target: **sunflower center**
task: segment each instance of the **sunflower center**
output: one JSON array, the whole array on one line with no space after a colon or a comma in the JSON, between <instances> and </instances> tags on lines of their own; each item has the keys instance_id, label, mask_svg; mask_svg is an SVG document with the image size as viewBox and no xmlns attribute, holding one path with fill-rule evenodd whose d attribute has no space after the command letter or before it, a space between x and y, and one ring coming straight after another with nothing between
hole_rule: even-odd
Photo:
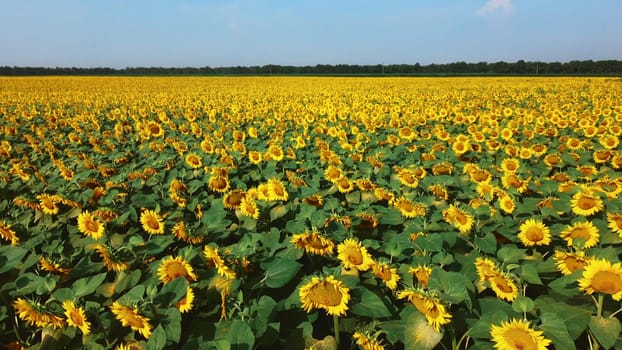
<instances>
[{"instance_id":1,"label":"sunflower center","mask_svg":"<svg viewBox=\"0 0 622 350\"><path fill-rule=\"evenodd\" d=\"M173 280L179 277L186 276L187 274L186 268L181 263L177 262L171 262L167 267L167 275Z\"/></svg>"},{"instance_id":2,"label":"sunflower center","mask_svg":"<svg viewBox=\"0 0 622 350\"><path fill-rule=\"evenodd\" d=\"M522 182L515 176L513 176L513 175L509 177L508 182L511 187L518 188L522 186Z\"/></svg>"},{"instance_id":3,"label":"sunflower center","mask_svg":"<svg viewBox=\"0 0 622 350\"><path fill-rule=\"evenodd\" d=\"M567 269L571 272L574 272L586 266L586 261L582 259L577 258L573 256L569 256L564 260Z\"/></svg>"},{"instance_id":4,"label":"sunflower center","mask_svg":"<svg viewBox=\"0 0 622 350\"><path fill-rule=\"evenodd\" d=\"M314 286L311 292L312 298L317 304L330 307L340 305L342 300L342 294L331 282L324 281Z\"/></svg>"},{"instance_id":5,"label":"sunflower center","mask_svg":"<svg viewBox=\"0 0 622 350\"><path fill-rule=\"evenodd\" d=\"M226 182L222 177L218 177L213 180L213 188L219 189L223 189L226 188Z\"/></svg>"},{"instance_id":6,"label":"sunflower center","mask_svg":"<svg viewBox=\"0 0 622 350\"><path fill-rule=\"evenodd\" d=\"M88 217L85 220L85 225L88 231L89 230L91 232L97 232L99 228L99 223L96 221Z\"/></svg>"},{"instance_id":7,"label":"sunflower center","mask_svg":"<svg viewBox=\"0 0 622 350\"><path fill-rule=\"evenodd\" d=\"M587 210L593 208L597 206L597 202L596 198L589 196L585 196L585 195L580 197L577 203L578 207L584 210Z\"/></svg>"},{"instance_id":8,"label":"sunflower center","mask_svg":"<svg viewBox=\"0 0 622 350\"><path fill-rule=\"evenodd\" d=\"M591 285L596 291L601 292L607 294L614 294L622 290L622 280L619 275L608 271L599 271L593 277Z\"/></svg>"},{"instance_id":9,"label":"sunflower center","mask_svg":"<svg viewBox=\"0 0 622 350\"><path fill-rule=\"evenodd\" d=\"M363 263L363 256L360 251L355 247L353 247L347 246L344 252L349 262L354 265L359 265Z\"/></svg>"},{"instance_id":10,"label":"sunflower center","mask_svg":"<svg viewBox=\"0 0 622 350\"><path fill-rule=\"evenodd\" d=\"M280 197L284 195L285 193L283 188L279 185L275 185L273 188L275 194Z\"/></svg>"},{"instance_id":11,"label":"sunflower center","mask_svg":"<svg viewBox=\"0 0 622 350\"><path fill-rule=\"evenodd\" d=\"M618 216L613 217L613 221L614 225L615 226L619 229L622 229L622 215L618 215Z\"/></svg>"},{"instance_id":12,"label":"sunflower center","mask_svg":"<svg viewBox=\"0 0 622 350\"><path fill-rule=\"evenodd\" d=\"M522 350L538 350L538 344L534 340L532 336L524 330L520 329L511 328L506 331L504 335L504 339L511 345L513 349Z\"/></svg>"},{"instance_id":13,"label":"sunflower center","mask_svg":"<svg viewBox=\"0 0 622 350\"><path fill-rule=\"evenodd\" d=\"M536 227L530 227L525 234L525 235L529 241L533 242L537 242L541 241L544 237L544 234L540 228Z\"/></svg>"},{"instance_id":14,"label":"sunflower center","mask_svg":"<svg viewBox=\"0 0 622 350\"><path fill-rule=\"evenodd\" d=\"M83 321L84 321L82 317L77 309L72 309L69 315L72 322L79 327L83 325Z\"/></svg>"},{"instance_id":15,"label":"sunflower center","mask_svg":"<svg viewBox=\"0 0 622 350\"><path fill-rule=\"evenodd\" d=\"M327 245L323 244L322 240L316 235L312 235L304 239L305 243L313 248L318 249L323 249L327 247Z\"/></svg>"},{"instance_id":16,"label":"sunflower center","mask_svg":"<svg viewBox=\"0 0 622 350\"><path fill-rule=\"evenodd\" d=\"M586 241L590 239L591 236L589 230L583 227L576 227L570 232L570 236L574 239L580 238L584 238Z\"/></svg>"},{"instance_id":17,"label":"sunflower center","mask_svg":"<svg viewBox=\"0 0 622 350\"><path fill-rule=\"evenodd\" d=\"M380 269L376 269L374 272L377 277L380 278L385 281L389 281L390 280L392 276L391 271L389 268L385 267L381 267Z\"/></svg>"},{"instance_id":18,"label":"sunflower center","mask_svg":"<svg viewBox=\"0 0 622 350\"><path fill-rule=\"evenodd\" d=\"M455 214L455 221L456 221L461 225L466 225L468 222L467 216L458 211Z\"/></svg>"},{"instance_id":19,"label":"sunflower center","mask_svg":"<svg viewBox=\"0 0 622 350\"><path fill-rule=\"evenodd\" d=\"M158 134L160 131L160 127L157 125L152 125L150 128L150 133L153 134Z\"/></svg>"},{"instance_id":20,"label":"sunflower center","mask_svg":"<svg viewBox=\"0 0 622 350\"><path fill-rule=\"evenodd\" d=\"M156 217L152 215L148 215L147 218L146 223L149 228L153 230L157 230L160 228L159 223Z\"/></svg>"},{"instance_id":21,"label":"sunflower center","mask_svg":"<svg viewBox=\"0 0 622 350\"><path fill-rule=\"evenodd\" d=\"M510 286L506 279L502 275L498 274L496 274L493 278L493 282L494 282L498 289L505 293L509 293L513 292L512 286Z\"/></svg>"}]
</instances>

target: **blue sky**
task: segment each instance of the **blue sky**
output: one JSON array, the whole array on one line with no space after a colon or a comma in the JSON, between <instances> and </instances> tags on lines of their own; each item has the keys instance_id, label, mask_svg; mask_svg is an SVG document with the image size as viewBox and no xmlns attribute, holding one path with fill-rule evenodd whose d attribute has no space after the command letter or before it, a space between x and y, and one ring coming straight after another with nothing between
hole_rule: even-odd
<instances>
[{"instance_id":1,"label":"blue sky","mask_svg":"<svg viewBox=\"0 0 622 350\"><path fill-rule=\"evenodd\" d=\"M140 66L192 67L278 64L282 65L432 63L533 60L552 61L622 59L622 0L470 0L460 1L438 0L431 1L413 0L261 0L255 1L233 0L106 0L0 0L0 65L19 66L135 67Z\"/></svg>"}]
</instances>

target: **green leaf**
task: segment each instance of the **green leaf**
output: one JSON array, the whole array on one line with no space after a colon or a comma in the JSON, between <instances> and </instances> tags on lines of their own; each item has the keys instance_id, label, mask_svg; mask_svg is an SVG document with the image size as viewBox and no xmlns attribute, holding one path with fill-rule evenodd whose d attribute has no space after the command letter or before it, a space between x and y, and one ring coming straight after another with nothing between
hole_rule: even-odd
<instances>
[{"instance_id":1,"label":"green leaf","mask_svg":"<svg viewBox=\"0 0 622 350\"><path fill-rule=\"evenodd\" d=\"M576 285L577 279L582 275L582 270L578 270L571 274L563 276L549 283L548 286L555 292L561 295L566 296L575 296L580 294L580 293Z\"/></svg>"},{"instance_id":2,"label":"green leaf","mask_svg":"<svg viewBox=\"0 0 622 350\"><path fill-rule=\"evenodd\" d=\"M186 296L187 288L187 280L183 277L179 277L174 280L164 285L160 291L155 295L154 300L155 303L168 306L171 306Z\"/></svg>"},{"instance_id":3,"label":"green leaf","mask_svg":"<svg viewBox=\"0 0 622 350\"><path fill-rule=\"evenodd\" d=\"M495 312L484 314L474 323L469 334L472 338L479 339L490 339L491 335L490 336L491 325L500 325L502 321L506 321L509 318L507 314L502 311L495 311Z\"/></svg>"},{"instance_id":4,"label":"green leaf","mask_svg":"<svg viewBox=\"0 0 622 350\"><path fill-rule=\"evenodd\" d=\"M275 300L269 296L264 295L260 297L256 305L252 308L254 313L254 317L251 322L250 325L254 332L257 337L261 337L266 331L270 318L270 316L273 312L277 304Z\"/></svg>"},{"instance_id":5,"label":"green leaf","mask_svg":"<svg viewBox=\"0 0 622 350\"><path fill-rule=\"evenodd\" d=\"M578 338L587 329L592 313L592 311L588 309L576 306L569 305L563 302L556 302L551 296L543 296L536 300L536 307L540 309L542 313L552 313L556 315L558 319L563 320L570 335L574 339Z\"/></svg>"},{"instance_id":6,"label":"green leaf","mask_svg":"<svg viewBox=\"0 0 622 350\"><path fill-rule=\"evenodd\" d=\"M271 221L273 221L284 216L289 212L289 208L285 205L280 204L270 209L270 217Z\"/></svg>"},{"instance_id":7,"label":"green leaf","mask_svg":"<svg viewBox=\"0 0 622 350\"><path fill-rule=\"evenodd\" d=\"M161 321L161 325L165 332L167 340L174 343L179 343L181 335L182 327L182 319L181 314L178 309L173 307L168 309L166 313L166 317Z\"/></svg>"},{"instance_id":8,"label":"green leaf","mask_svg":"<svg viewBox=\"0 0 622 350\"><path fill-rule=\"evenodd\" d=\"M135 304L142 300L146 290L145 285L141 284L139 284L118 299L119 303L120 303L127 306Z\"/></svg>"},{"instance_id":9,"label":"green leaf","mask_svg":"<svg viewBox=\"0 0 622 350\"><path fill-rule=\"evenodd\" d=\"M470 305L470 297L466 288L467 285L472 285L463 274L456 272L445 271L439 268L433 270L429 282L428 289L436 289L440 291L443 299L455 304L465 301Z\"/></svg>"},{"instance_id":10,"label":"green leaf","mask_svg":"<svg viewBox=\"0 0 622 350\"><path fill-rule=\"evenodd\" d=\"M514 246L506 246L499 249L497 253L498 257L503 260L504 264L516 262L525 257L526 249L520 249Z\"/></svg>"},{"instance_id":11,"label":"green leaf","mask_svg":"<svg viewBox=\"0 0 622 350\"><path fill-rule=\"evenodd\" d=\"M517 312L520 313L525 313L529 312L533 310L535 305L534 301L528 297L524 296L519 296L513 301L512 305L512 309Z\"/></svg>"},{"instance_id":12,"label":"green leaf","mask_svg":"<svg viewBox=\"0 0 622 350\"><path fill-rule=\"evenodd\" d=\"M107 272L105 272L97 275L83 278L79 279L73 284L72 288L75 293L75 297L77 298L91 294L100 286L107 276Z\"/></svg>"},{"instance_id":13,"label":"green leaf","mask_svg":"<svg viewBox=\"0 0 622 350\"><path fill-rule=\"evenodd\" d=\"M2 246L0 249L0 274L8 271L16 267L20 263L22 259L28 251L28 250L18 246Z\"/></svg>"},{"instance_id":14,"label":"green leaf","mask_svg":"<svg viewBox=\"0 0 622 350\"><path fill-rule=\"evenodd\" d=\"M299 272L303 265L291 259L276 257L271 262L262 264L261 267L265 269L266 273L265 278L266 285L271 288L278 288L282 287L291 281L295 275Z\"/></svg>"},{"instance_id":15,"label":"green leaf","mask_svg":"<svg viewBox=\"0 0 622 350\"><path fill-rule=\"evenodd\" d=\"M10 295L15 296L19 296L29 294L33 292L39 288L39 286L44 284L47 278L42 277L30 272L28 272L21 275L15 280L15 284L16 290L10 292Z\"/></svg>"},{"instance_id":16,"label":"green leaf","mask_svg":"<svg viewBox=\"0 0 622 350\"><path fill-rule=\"evenodd\" d=\"M357 302L352 303L350 307L351 312L357 315L375 318L390 317L391 313L385 304L379 296L366 288L360 286L355 289Z\"/></svg>"},{"instance_id":17,"label":"green leaf","mask_svg":"<svg viewBox=\"0 0 622 350\"><path fill-rule=\"evenodd\" d=\"M491 253L491 254L496 252L497 244L496 238L495 237L492 233L488 232L482 237L475 237L474 239L474 243L477 248L486 253Z\"/></svg>"},{"instance_id":18,"label":"green leaf","mask_svg":"<svg viewBox=\"0 0 622 350\"><path fill-rule=\"evenodd\" d=\"M541 317L542 324L538 327L544 332L544 336L552 341L556 348L561 349L565 349L572 350L576 349L574 342L567 329L566 325L562 319L560 319L558 315L553 313L543 313Z\"/></svg>"},{"instance_id":19,"label":"green leaf","mask_svg":"<svg viewBox=\"0 0 622 350\"><path fill-rule=\"evenodd\" d=\"M399 211L398 211L394 209L390 209L380 215L379 222L380 224L389 225L399 225L403 223L404 222L404 218Z\"/></svg>"},{"instance_id":20,"label":"green leaf","mask_svg":"<svg viewBox=\"0 0 622 350\"><path fill-rule=\"evenodd\" d=\"M251 329L247 323L241 320L232 320L234 321L220 322L219 323L216 330L215 340L227 340L231 346L230 349L251 350L255 342L255 338Z\"/></svg>"},{"instance_id":21,"label":"green leaf","mask_svg":"<svg viewBox=\"0 0 622 350\"><path fill-rule=\"evenodd\" d=\"M160 350L165 348L166 344L166 339L167 339L165 330L163 329L162 325L158 325L154 330L151 335L146 345L145 350Z\"/></svg>"},{"instance_id":22,"label":"green leaf","mask_svg":"<svg viewBox=\"0 0 622 350\"><path fill-rule=\"evenodd\" d=\"M592 333L600 344L606 349L612 348L615 344L619 336L622 329L619 319L612 317L602 317L592 316L589 323L589 328Z\"/></svg>"},{"instance_id":23,"label":"green leaf","mask_svg":"<svg viewBox=\"0 0 622 350\"><path fill-rule=\"evenodd\" d=\"M525 282L537 285L541 285L543 284L540 278L536 267L535 264L531 263L526 263L522 265L521 266L520 278Z\"/></svg>"}]
</instances>

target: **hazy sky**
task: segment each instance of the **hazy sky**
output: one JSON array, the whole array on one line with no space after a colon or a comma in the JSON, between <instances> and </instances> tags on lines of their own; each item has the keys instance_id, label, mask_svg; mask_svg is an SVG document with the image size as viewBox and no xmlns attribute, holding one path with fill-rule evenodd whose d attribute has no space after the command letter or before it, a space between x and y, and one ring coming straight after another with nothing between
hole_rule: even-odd
<instances>
[{"instance_id":1,"label":"hazy sky","mask_svg":"<svg viewBox=\"0 0 622 350\"><path fill-rule=\"evenodd\" d=\"M402 0L247 0L4 0L0 0L0 66L72 66L83 67L192 66L279 65L431 63L534 60L551 61L622 59L622 0Z\"/></svg>"}]
</instances>

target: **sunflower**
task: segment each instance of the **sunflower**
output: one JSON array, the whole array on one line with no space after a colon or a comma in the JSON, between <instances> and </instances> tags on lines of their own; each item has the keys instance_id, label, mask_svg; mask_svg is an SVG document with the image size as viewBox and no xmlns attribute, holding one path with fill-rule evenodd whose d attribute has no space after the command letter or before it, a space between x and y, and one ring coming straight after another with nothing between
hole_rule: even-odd
<instances>
[{"instance_id":1,"label":"sunflower","mask_svg":"<svg viewBox=\"0 0 622 350\"><path fill-rule=\"evenodd\" d=\"M104 225L95 218L95 216L88 211L84 211L78 215L78 230L82 233L94 239L101 239L104 235Z\"/></svg>"},{"instance_id":2,"label":"sunflower","mask_svg":"<svg viewBox=\"0 0 622 350\"><path fill-rule=\"evenodd\" d=\"M262 161L262 154L259 152L255 150L250 150L252 151L249 151L247 157L248 155L249 160L252 164L257 165L261 163Z\"/></svg>"},{"instance_id":3,"label":"sunflower","mask_svg":"<svg viewBox=\"0 0 622 350\"><path fill-rule=\"evenodd\" d=\"M501 350L520 350L525 349L542 350L546 350L551 342L551 340L544 338L542 331L537 331L531 328L529 322L522 320L514 319L510 321L504 321L499 325L491 325L490 333L496 349Z\"/></svg>"},{"instance_id":4,"label":"sunflower","mask_svg":"<svg viewBox=\"0 0 622 350\"><path fill-rule=\"evenodd\" d=\"M334 243L330 239L323 236L316 232L307 232L300 234L294 234L291 239L289 243L295 244L298 249L304 249L308 253L319 255L332 255L334 250Z\"/></svg>"},{"instance_id":5,"label":"sunflower","mask_svg":"<svg viewBox=\"0 0 622 350\"><path fill-rule=\"evenodd\" d=\"M256 220L258 219L260 215L260 211L256 203L253 199L253 198L247 195L240 201L240 205L239 209L241 214L245 216L250 217Z\"/></svg>"},{"instance_id":6,"label":"sunflower","mask_svg":"<svg viewBox=\"0 0 622 350\"><path fill-rule=\"evenodd\" d=\"M242 201L246 195L245 191L239 189L235 189L226 193L223 197L223 204L225 208L230 209L236 209L240 207Z\"/></svg>"},{"instance_id":7,"label":"sunflower","mask_svg":"<svg viewBox=\"0 0 622 350\"><path fill-rule=\"evenodd\" d=\"M332 183L335 183L344 176L344 175L343 171L339 168L335 166L331 165L330 165L325 169L324 174L324 178L328 181Z\"/></svg>"},{"instance_id":8,"label":"sunflower","mask_svg":"<svg viewBox=\"0 0 622 350\"><path fill-rule=\"evenodd\" d=\"M352 238L348 238L337 246L338 253L338 258L346 269L355 268L360 271L367 271L372 266L374 262L371 255L368 253L366 248L359 242Z\"/></svg>"},{"instance_id":9,"label":"sunflower","mask_svg":"<svg viewBox=\"0 0 622 350\"><path fill-rule=\"evenodd\" d=\"M208 188L212 191L220 193L225 193L229 190L230 186L230 183L228 177L224 176L211 176L208 182Z\"/></svg>"},{"instance_id":10,"label":"sunflower","mask_svg":"<svg viewBox=\"0 0 622 350\"><path fill-rule=\"evenodd\" d=\"M317 194L313 194L303 199L303 202L309 205L311 205L317 208L321 208L324 204L324 200L322 196Z\"/></svg>"},{"instance_id":11,"label":"sunflower","mask_svg":"<svg viewBox=\"0 0 622 350\"><path fill-rule=\"evenodd\" d=\"M607 217L608 227L615 233L617 233L622 239L622 213L607 213ZM1 232L1 226L0 224L0 234Z\"/></svg>"},{"instance_id":12,"label":"sunflower","mask_svg":"<svg viewBox=\"0 0 622 350\"><path fill-rule=\"evenodd\" d=\"M19 244L19 236L18 238L15 231L11 229L11 225L8 224L3 221L0 221L0 238L10 242L10 244L14 246Z\"/></svg>"},{"instance_id":13,"label":"sunflower","mask_svg":"<svg viewBox=\"0 0 622 350\"><path fill-rule=\"evenodd\" d=\"M204 236L189 235L184 222L180 221L175 224L171 230L173 234L177 239L193 244L201 244L204 240Z\"/></svg>"},{"instance_id":14,"label":"sunflower","mask_svg":"<svg viewBox=\"0 0 622 350\"><path fill-rule=\"evenodd\" d=\"M527 220L520 225L520 231L518 237L525 246L530 247L537 245L540 246L544 246L550 244L551 238L550 229L540 221L532 218Z\"/></svg>"},{"instance_id":15,"label":"sunflower","mask_svg":"<svg viewBox=\"0 0 622 350\"><path fill-rule=\"evenodd\" d=\"M606 135L599 138L599 143L608 150L613 150L617 148L619 144L619 137L615 135Z\"/></svg>"},{"instance_id":16,"label":"sunflower","mask_svg":"<svg viewBox=\"0 0 622 350\"><path fill-rule=\"evenodd\" d=\"M19 298L12 304L18 317L30 325L34 325L41 328L48 327L56 329L64 327L66 324L63 318L47 311L44 305L25 299Z\"/></svg>"},{"instance_id":17,"label":"sunflower","mask_svg":"<svg viewBox=\"0 0 622 350\"><path fill-rule=\"evenodd\" d=\"M572 246L577 239L581 239L584 241L583 248L587 249L595 246L599 241L600 236L598 228L588 221L580 221L568 226L561 232L560 237L566 240L568 246Z\"/></svg>"},{"instance_id":18,"label":"sunflower","mask_svg":"<svg viewBox=\"0 0 622 350\"><path fill-rule=\"evenodd\" d=\"M289 197L287 190L284 184L279 180L275 178L268 179L268 181L269 201L287 201Z\"/></svg>"},{"instance_id":19,"label":"sunflower","mask_svg":"<svg viewBox=\"0 0 622 350\"><path fill-rule=\"evenodd\" d=\"M90 328L91 324L87 321L84 310L80 307L76 307L73 301L68 300L61 303L64 310L64 313L67 319L67 324L72 327L75 327L80 329L84 335L90 334Z\"/></svg>"},{"instance_id":20,"label":"sunflower","mask_svg":"<svg viewBox=\"0 0 622 350\"><path fill-rule=\"evenodd\" d=\"M501 165L502 170L503 169L504 173L516 173L518 170L520 166L520 162L518 159L514 158L506 158L502 160Z\"/></svg>"},{"instance_id":21,"label":"sunflower","mask_svg":"<svg viewBox=\"0 0 622 350\"><path fill-rule=\"evenodd\" d=\"M203 254L208 264L216 267L218 274L229 279L235 279L236 275L235 271L230 267L226 265L225 261L218 252L218 248L216 248L206 245L204 248Z\"/></svg>"},{"instance_id":22,"label":"sunflower","mask_svg":"<svg viewBox=\"0 0 622 350\"><path fill-rule=\"evenodd\" d=\"M507 214L511 214L515 209L516 205L514 201L510 195L506 193L506 194L502 195L498 200L500 208Z\"/></svg>"},{"instance_id":23,"label":"sunflower","mask_svg":"<svg viewBox=\"0 0 622 350\"><path fill-rule=\"evenodd\" d=\"M431 326L438 332L440 331L440 327L451 322L452 315L448 312L446 308L439 299L421 290L409 289L397 292L397 299L406 299L412 303L419 312L425 316L428 323Z\"/></svg>"},{"instance_id":24,"label":"sunflower","mask_svg":"<svg viewBox=\"0 0 622 350\"><path fill-rule=\"evenodd\" d=\"M349 289L344 285L342 281L337 280L334 276L330 275L324 278L316 277L312 277L311 281L301 286L299 292L299 297L303 308L307 313L314 309L324 309L329 315L340 316L345 315L348 308L348 303L350 299Z\"/></svg>"},{"instance_id":25,"label":"sunflower","mask_svg":"<svg viewBox=\"0 0 622 350\"><path fill-rule=\"evenodd\" d=\"M400 169L397 174L397 178L401 184L405 186L410 188L414 188L418 187L419 183L419 179L412 170L408 169Z\"/></svg>"},{"instance_id":26,"label":"sunflower","mask_svg":"<svg viewBox=\"0 0 622 350\"><path fill-rule=\"evenodd\" d=\"M45 214L52 215L59 213L59 208L56 204L60 202L59 196L46 194L40 194L35 198L39 199L39 207Z\"/></svg>"},{"instance_id":27,"label":"sunflower","mask_svg":"<svg viewBox=\"0 0 622 350\"><path fill-rule=\"evenodd\" d=\"M148 318L141 315L137 308L131 308L127 306L122 305L116 300L110 307L111 312L115 315L116 319L120 321L122 325L126 327L128 326L134 331L138 331L141 335L147 339L149 338L151 334L152 326L149 322Z\"/></svg>"},{"instance_id":28,"label":"sunflower","mask_svg":"<svg viewBox=\"0 0 622 350\"><path fill-rule=\"evenodd\" d=\"M59 264L49 260L43 256L41 255L38 260L39 264L40 265L42 270L55 274L65 276L67 276L71 270L69 268L65 268L63 267Z\"/></svg>"},{"instance_id":29,"label":"sunflower","mask_svg":"<svg viewBox=\"0 0 622 350\"><path fill-rule=\"evenodd\" d=\"M511 302L518 296L518 288L515 283L513 279L508 275L500 272L497 272L492 276L487 279L492 289L500 300L501 299Z\"/></svg>"},{"instance_id":30,"label":"sunflower","mask_svg":"<svg viewBox=\"0 0 622 350\"><path fill-rule=\"evenodd\" d=\"M438 198L444 200L448 200L449 196L449 193L447 189L444 185L440 184L433 184L429 186L428 187L428 191Z\"/></svg>"},{"instance_id":31,"label":"sunflower","mask_svg":"<svg viewBox=\"0 0 622 350\"><path fill-rule=\"evenodd\" d=\"M109 271L115 271L117 272L126 270L130 267L127 263L118 261L114 259L109 249L105 245L97 243L92 247L100 256L104 264Z\"/></svg>"},{"instance_id":32,"label":"sunflower","mask_svg":"<svg viewBox=\"0 0 622 350\"><path fill-rule=\"evenodd\" d=\"M374 189L374 195L378 200L382 201L386 201L390 203L395 199L395 194L393 193L389 190L381 187L378 187Z\"/></svg>"},{"instance_id":33,"label":"sunflower","mask_svg":"<svg viewBox=\"0 0 622 350\"><path fill-rule=\"evenodd\" d=\"M519 193L523 193L527 190L529 183L530 179L522 180L518 175L511 173L507 173L502 176L501 181L504 188L506 189L515 188Z\"/></svg>"},{"instance_id":34,"label":"sunflower","mask_svg":"<svg viewBox=\"0 0 622 350\"><path fill-rule=\"evenodd\" d=\"M581 251L574 253L567 252L556 250L554 256L555 263L558 270L564 275L569 275L573 273L579 269L582 269L590 263L594 258L585 255L585 252Z\"/></svg>"},{"instance_id":35,"label":"sunflower","mask_svg":"<svg viewBox=\"0 0 622 350\"><path fill-rule=\"evenodd\" d=\"M154 121L150 121L146 126L148 134L151 137L162 137L164 134L164 130L163 128L158 122Z\"/></svg>"},{"instance_id":36,"label":"sunflower","mask_svg":"<svg viewBox=\"0 0 622 350\"><path fill-rule=\"evenodd\" d=\"M193 169L198 169L202 167L202 160L200 156L194 153L188 153L185 157L185 161L186 165L187 165Z\"/></svg>"},{"instance_id":37,"label":"sunflower","mask_svg":"<svg viewBox=\"0 0 622 350\"><path fill-rule=\"evenodd\" d=\"M161 216L153 210L145 210L141 213L140 220L141 225L142 223L142 227L148 234L164 234L165 230L165 226L162 220L163 220Z\"/></svg>"},{"instance_id":38,"label":"sunflower","mask_svg":"<svg viewBox=\"0 0 622 350\"><path fill-rule=\"evenodd\" d=\"M404 197L400 197L393 202L393 206L400 211L403 216L407 218L412 218L420 216L426 216L426 206L420 203L415 203L408 199Z\"/></svg>"},{"instance_id":39,"label":"sunflower","mask_svg":"<svg viewBox=\"0 0 622 350\"><path fill-rule=\"evenodd\" d=\"M583 273L581 277L578 281L579 289L589 295L596 293L601 293L611 295L614 300L618 301L622 299L622 263L613 263L605 259L595 259L584 267Z\"/></svg>"},{"instance_id":40,"label":"sunflower","mask_svg":"<svg viewBox=\"0 0 622 350\"><path fill-rule=\"evenodd\" d=\"M428 286L430 277L432 273L432 267L424 265L418 265L420 266L413 267L409 267L408 272L413 275L413 276L417 281L423 288L427 288Z\"/></svg>"},{"instance_id":41,"label":"sunflower","mask_svg":"<svg viewBox=\"0 0 622 350\"><path fill-rule=\"evenodd\" d=\"M165 284L174 280L179 277L184 277L188 281L196 281L197 277L193 270L192 266L180 256L174 258L169 256L163 259L161 264L157 272L159 280Z\"/></svg>"},{"instance_id":42,"label":"sunflower","mask_svg":"<svg viewBox=\"0 0 622 350\"><path fill-rule=\"evenodd\" d=\"M590 216L602 210L604 207L603 201L590 190L585 189L581 191L574 194L571 200L571 207L574 214L585 216Z\"/></svg>"},{"instance_id":43,"label":"sunflower","mask_svg":"<svg viewBox=\"0 0 622 350\"><path fill-rule=\"evenodd\" d=\"M371 267L376 277L381 279L389 289L394 290L397 288L397 284L401 278L397 272L397 268L392 267L386 263L373 263Z\"/></svg>"},{"instance_id":44,"label":"sunflower","mask_svg":"<svg viewBox=\"0 0 622 350\"><path fill-rule=\"evenodd\" d=\"M379 341L371 336L357 331L352 336L353 339L356 340L356 344L360 346L364 350L383 350L385 349L383 345L381 345Z\"/></svg>"},{"instance_id":45,"label":"sunflower","mask_svg":"<svg viewBox=\"0 0 622 350\"><path fill-rule=\"evenodd\" d=\"M194 297L194 293L193 289L189 286L187 286L186 291L186 296L176 303L177 308L179 309L180 313L186 313L192 309L193 307Z\"/></svg>"},{"instance_id":46,"label":"sunflower","mask_svg":"<svg viewBox=\"0 0 622 350\"><path fill-rule=\"evenodd\" d=\"M475 259L475 265L477 273L481 282L484 282L498 274L496 263L489 259L480 256Z\"/></svg>"},{"instance_id":47,"label":"sunflower","mask_svg":"<svg viewBox=\"0 0 622 350\"><path fill-rule=\"evenodd\" d=\"M544 162L547 167L551 168L556 167L561 165L563 161L561 157L558 154L552 153L548 154L544 157Z\"/></svg>"},{"instance_id":48,"label":"sunflower","mask_svg":"<svg viewBox=\"0 0 622 350\"><path fill-rule=\"evenodd\" d=\"M456 205L452 204L442 212L444 220L458 229L461 234L465 234L470 231L473 225L474 221L473 216L459 208Z\"/></svg>"},{"instance_id":49,"label":"sunflower","mask_svg":"<svg viewBox=\"0 0 622 350\"><path fill-rule=\"evenodd\" d=\"M497 191L497 187L492 184L491 185L491 181L481 181L483 182L478 182L476 186L476 191L480 198L487 200L485 201L490 201L493 199L494 195Z\"/></svg>"},{"instance_id":50,"label":"sunflower","mask_svg":"<svg viewBox=\"0 0 622 350\"><path fill-rule=\"evenodd\" d=\"M342 193L348 193L353 191L355 187L354 182L349 179L345 176L340 177L335 183L339 192Z\"/></svg>"}]
</instances>

